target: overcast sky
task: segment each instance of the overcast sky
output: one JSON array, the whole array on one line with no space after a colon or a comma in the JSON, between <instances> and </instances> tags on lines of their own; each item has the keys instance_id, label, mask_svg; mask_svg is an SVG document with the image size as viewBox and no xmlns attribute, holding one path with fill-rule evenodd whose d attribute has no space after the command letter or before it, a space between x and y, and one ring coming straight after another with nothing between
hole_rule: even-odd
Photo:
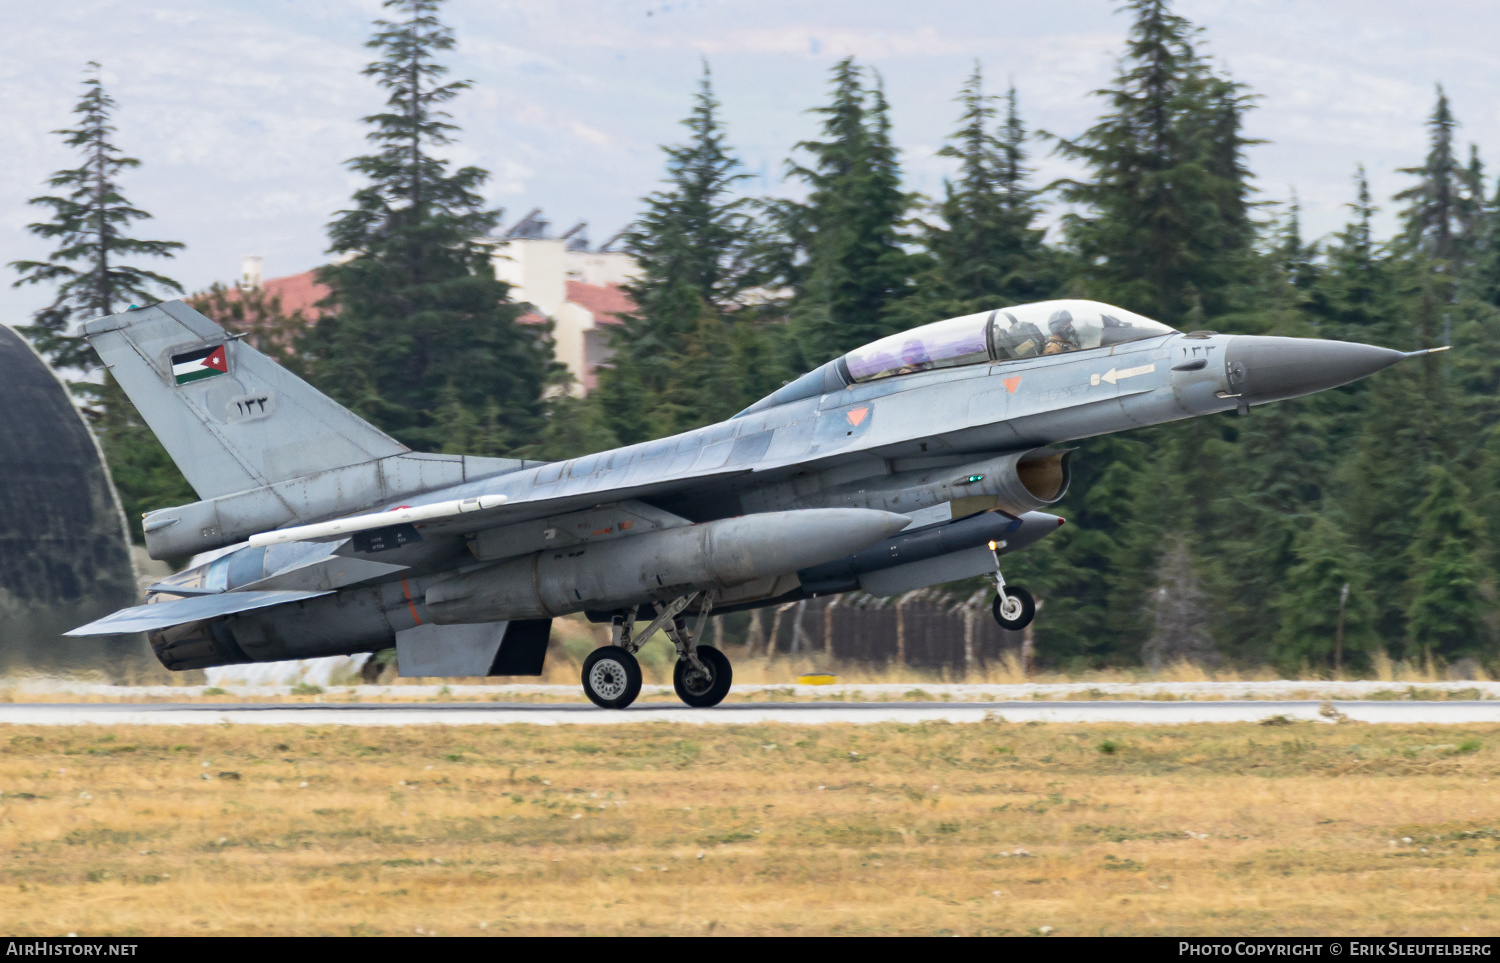
<instances>
[{"instance_id":1,"label":"overcast sky","mask_svg":"<svg viewBox=\"0 0 1500 963\"><path fill-rule=\"evenodd\" d=\"M781 173L791 145L815 132L806 110L825 101L829 66L850 54L883 73L910 187L935 196L950 164L933 156L955 121L954 94L977 59L997 91L1013 78L1028 127L1072 136L1086 128L1100 108L1090 93L1110 78L1128 26L1109 1L900 0L672 0L451 0L443 15L458 34L452 75L475 83L452 107L463 134L451 157L492 170L489 195L511 221L540 206L559 229L585 219L596 244L628 222L661 174L661 143L677 140L703 57L711 63L730 136L758 192L787 192ZM25 204L49 173L74 161L52 131L69 123L85 61L99 59L118 110L119 144L144 164L126 180L127 196L156 216L140 233L188 244L176 261L156 267L194 290L237 277L242 254L263 254L267 277L300 272L323 262L326 223L358 184L341 163L364 150L362 116L379 108L380 92L360 73L379 0L65 0L44 4L7 0L0 35L0 226L0 261L42 256L48 247L24 231L38 212ZM1500 60L1493 52L1500 7L1480 0L1419 4L1374 0L1178 0L1178 10L1205 28L1204 49L1260 97L1248 133L1267 142L1250 152L1262 199L1283 201L1296 188L1309 236L1335 231L1344 220L1355 164L1366 164L1389 231L1389 196L1409 182L1394 169L1420 163L1436 82L1447 88L1465 141L1476 141L1485 157L1500 157ZM17 324L50 295L0 287L0 319ZM1033 145L1039 183L1065 172L1043 145Z\"/></svg>"}]
</instances>

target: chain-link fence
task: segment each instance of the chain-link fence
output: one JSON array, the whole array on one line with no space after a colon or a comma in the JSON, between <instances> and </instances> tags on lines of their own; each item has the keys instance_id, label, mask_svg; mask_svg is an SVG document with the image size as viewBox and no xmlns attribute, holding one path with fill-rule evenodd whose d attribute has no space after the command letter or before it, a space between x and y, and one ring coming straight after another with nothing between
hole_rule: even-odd
<instances>
[{"instance_id":1,"label":"chain-link fence","mask_svg":"<svg viewBox=\"0 0 1500 963\"><path fill-rule=\"evenodd\" d=\"M968 670L1001 660L1008 653L1021 654L1024 633L1003 630L991 619L988 589L964 596L934 588L920 590L890 599L858 594L800 601L762 610L753 617L745 639L750 657L770 658L779 655L823 655L832 660L938 669Z\"/></svg>"}]
</instances>

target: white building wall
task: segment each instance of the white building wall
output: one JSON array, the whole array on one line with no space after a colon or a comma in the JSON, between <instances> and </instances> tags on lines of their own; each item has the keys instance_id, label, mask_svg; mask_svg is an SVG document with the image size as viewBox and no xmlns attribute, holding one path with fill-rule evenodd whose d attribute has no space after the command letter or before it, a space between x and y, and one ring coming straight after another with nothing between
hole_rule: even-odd
<instances>
[{"instance_id":1,"label":"white building wall","mask_svg":"<svg viewBox=\"0 0 1500 963\"><path fill-rule=\"evenodd\" d=\"M630 256L621 252L567 251L566 255L567 279L598 286L625 284L639 276L639 267Z\"/></svg>"},{"instance_id":2,"label":"white building wall","mask_svg":"<svg viewBox=\"0 0 1500 963\"><path fill-rule=\"evenodd\" d=\"M512 300L531 303L544 315L553 318L566 300L566 256L565 241L549 239L525 239L509 241L496 247L492 260L497 278L512 285Z\"/></svg>"},{"instance_id":3,"label":"white building wall","mask_svg":"<svg viewBox=\"0 0 1500 963\"><path fill-rule=\"evenodd\" d=\"M492 261L496 277L512 286L511 296L515 301L529 303L554 322L554 358L566 366L575 379L574 391L581 395L592 382L591 371L606 355L604 332L596 330L594 315L587 309L566 299L568 280L596 286L621 285L639 276L638 266L630 256L621 252L568 251L565 241L553 239L511 239L497 246Z\"/></svg>"}]
</instances>

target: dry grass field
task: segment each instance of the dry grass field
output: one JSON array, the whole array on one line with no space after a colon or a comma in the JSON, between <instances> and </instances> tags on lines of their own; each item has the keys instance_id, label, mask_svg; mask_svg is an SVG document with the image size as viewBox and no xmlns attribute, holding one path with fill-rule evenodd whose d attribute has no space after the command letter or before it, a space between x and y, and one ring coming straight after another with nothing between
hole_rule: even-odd
<instances>
[{"instance_id":1,"label":"dry grass field","mask_svg":"<svg viewBox=\"0 0 1500 963\"><path fill-rule=\"evenodd\" d=\"M986 725L697 727L661 724L596 728L9 727L0 732L0 930L15 934L987 934L1494 934L1500 915L1500 814L1495 799L1500 727L1421 727L1295 724L1158 727Z\"/></svg>"}]
</instances>

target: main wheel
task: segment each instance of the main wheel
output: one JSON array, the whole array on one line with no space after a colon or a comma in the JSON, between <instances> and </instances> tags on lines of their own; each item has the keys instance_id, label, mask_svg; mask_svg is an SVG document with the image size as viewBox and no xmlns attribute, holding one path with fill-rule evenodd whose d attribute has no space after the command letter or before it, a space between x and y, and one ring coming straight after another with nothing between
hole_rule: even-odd
<instances>
[{"instance_id":1,"label":"main wheel","mask_svg":"<svg viewBox=\"0 0 1500 963\"><path fill-rule=\"evenodd\" d=\"M732 667L726 656L714 647L699 645L695 652L708 673L699 672L687 659L679 659L675 665L673 677L674 689L684 703L692 707L711 707L720 703L728 694L732 681Z\"/></svg>"},{"instance_id":2,"label":"main wheel","mask_svg":"<svg viewBox=\"0 0 1500 963\"><path fill-rule=\"evenodd\" d=\"M1036 609L1034 599L1026 589L1019 586L1006 585L1004 602L999 595L992 604L992 613L995 620L1001 627L1010 630L1022 630L1034 620Z\"/></svg>"},{"instance_id":3,"label":"main wheel","mask_svg":"<svg viewBox=\"0 0 1500 963\"><path fill-rule=\"evenodd\" d=\"M585 694L594 704L607 709L622 709L633 703L639 694L642 683L642 673L638 662L634 655L624 648L610 645L595 650L585 659L582 670L582 681Z\"/></svg>"}]
</instances>

